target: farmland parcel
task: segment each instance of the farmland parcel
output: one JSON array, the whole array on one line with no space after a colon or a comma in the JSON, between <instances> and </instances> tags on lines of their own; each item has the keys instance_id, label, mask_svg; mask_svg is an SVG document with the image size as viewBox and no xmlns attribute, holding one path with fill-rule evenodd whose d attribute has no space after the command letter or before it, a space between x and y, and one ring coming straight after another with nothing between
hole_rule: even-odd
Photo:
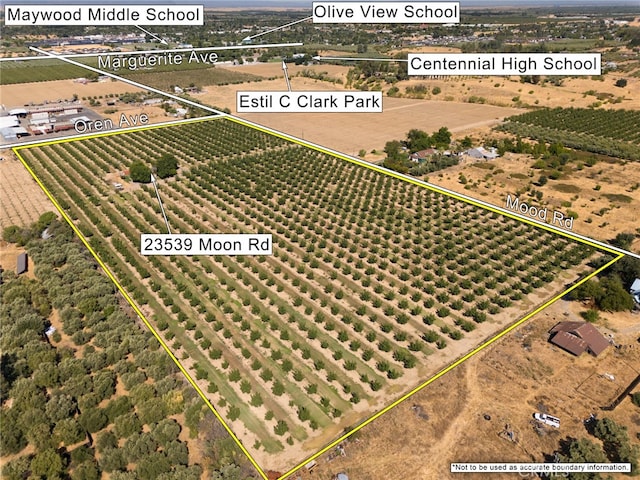
<instances>
[{"instance_id":1,"label":"farmland parcel","mask_svg":"<svg viewBox=\"0 0 640 480\"><path fill-rule=\"evenodd\" d=\"M291 468L452 361L579 278L587 262L600 256L591 247L296 143L225 119L61 143L20 150L23 158L145 314L260 466L276 470ZM122 191L113 189L112 176L129 168L134 158L152 166L165 153L178 158L179 174L159 184L173 233L248 233L273 235L273 257L144 257L140 255L140 234L167 232L153 187L126 182Z\"/></svg>"}]
</instances>

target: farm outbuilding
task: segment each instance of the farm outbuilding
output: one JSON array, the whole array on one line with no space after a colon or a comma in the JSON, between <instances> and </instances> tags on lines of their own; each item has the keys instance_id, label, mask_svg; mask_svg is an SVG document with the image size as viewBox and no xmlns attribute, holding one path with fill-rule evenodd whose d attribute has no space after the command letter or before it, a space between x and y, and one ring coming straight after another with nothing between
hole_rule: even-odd
<instances>
[{"instance_id":1,"label":"farm outbuilding","mask_svg":"<svg viewBox=\"0 0 640 480\"><path fill-rule=\"evenodd\" d=\"M0 119L0 129L10 128L12 127L16 127L20 125L18 118L14 115L9 115L11 116L1 116Z\"/></svg>"},{"instance_id":2,"label":"farm outbuilding","mask_svg":"<svg viewBox=\"0 0 640 480\"><path fill-rule=\"evenodd\" d=\"M17 261L17 266L16 273L19 275L24 273L27 272L28 268L28 258L27 253L22 253L18 256Z\"/></svg>"},{"instance_id":3,"label":"farm outbuilding","mask_svg":"<svg viewBox=\"0 0 640 480\"><path fill-rule=\"evenodd\" d=\"M13 128L9 127L5 128L0 128L0 134L4 140L8 141L11 140L15 140L17 139L17 135L14 130Z\"/></svg>"},{"instance_id":4,"label":"farm outbuilding","mask_svg":"<svg viewBox=\"0 0 640 480\"><path fill-rule=\"evenodd\" d=\"M576 321L568 321L559 323L550 330L550 342L571 353L578 356L586 351L596 357L605 350L609 345L608 341L591 323Z\"/></svg>"},{"instance_id":5,"label":"farm outbuilding","mask_svg":"<svg viewBox=\"0 0 640 480\"><path fill-rule=\"evenodd\" d=\"M9 111L9 115L18 117L22 118L26 118L28 114L27 110L23 108L17 108Z\"/></svg>"},{"instance_id":6,"label":"farm outbuilding","mask_svg":"<svg viewBox=\"0 0 640 480\"><path fill-rule=\"evenodd\" d=\"M488 160L492 160L500 156L497 153L493 148L489 151L482 147L473 148L468 150L464 153L472 157L472 158Z\"/></svg>"},{"instance_id":7,"label":"farm outbuilding","mask_svg":"<svg viewBox=\"0 0 640 480\"><path fill-rule=\"evenodd\" d=\"M640 304L640 278L636 278L632 284L630 288L630 292L633 297L636 304Z\"/></svg>"}]
</instances>

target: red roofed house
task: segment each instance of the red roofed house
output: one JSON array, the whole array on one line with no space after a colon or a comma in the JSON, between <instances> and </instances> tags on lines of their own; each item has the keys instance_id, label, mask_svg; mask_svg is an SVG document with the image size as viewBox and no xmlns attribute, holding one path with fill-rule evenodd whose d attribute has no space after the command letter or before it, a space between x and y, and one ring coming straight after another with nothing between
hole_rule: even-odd
<instances>
[{"instance_id":1,"label":"red roofed house","mask_svg":"<svg viewBox=\"0 0 640 480\"><path fill-rule=\"evenodd\" d=\"M415 163L420 163L426 161L428 157L437 153L437 150L432 148L428 148L430 149L421 150L416 152L409 155L409 160Z\"/></svg>"},{"instance_id":2,"label":"red roofed house","mask_svg":"<svg viewBox=\"0 0 640 480\"><path fill-rule=\"evenodd\" d=\"M609 346L608 340L590 323L578 321L567 321L556 324L550 331L550 342L577 356L581 355L585 351L595 356L597 356Z\"/></svg>"}]
</instances>

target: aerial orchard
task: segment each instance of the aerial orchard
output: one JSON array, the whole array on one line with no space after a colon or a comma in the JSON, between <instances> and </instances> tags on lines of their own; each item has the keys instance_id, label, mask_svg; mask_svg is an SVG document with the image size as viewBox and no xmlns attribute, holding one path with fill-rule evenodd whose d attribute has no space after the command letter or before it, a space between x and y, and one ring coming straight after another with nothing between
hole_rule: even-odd
<instances>
[{"instance_id":1,"label":"aerial orchard","mask_svg":"<svg viewBox=\"0 0 640 480\"><path fill-rule=\"evenodd\" d=\"M218 120L33 148L22 154L111 271L139 305L150 308L150 320L211 401L236 432L246 428L255 440L253 450L273 454L321 434L328 426L350 427L354 417L345 415L355 409L365 416L383 407L409 387L416 386L435 370L452 343L468 340L471 347L486 337L479 327L486 322L513 321L534 306L533 295L556 279L561 272L582 264L594 254L592 249L563 237L228 120ZM274 241L273 256L145 257L140 255L140 233L167 233L152 185L133 185L124 191L115 191L105 176L128 169L134 159L150 166L162 159L175 158L178 168L158 184L173 233L271 233Z\"/></svg>"}]
</instances>

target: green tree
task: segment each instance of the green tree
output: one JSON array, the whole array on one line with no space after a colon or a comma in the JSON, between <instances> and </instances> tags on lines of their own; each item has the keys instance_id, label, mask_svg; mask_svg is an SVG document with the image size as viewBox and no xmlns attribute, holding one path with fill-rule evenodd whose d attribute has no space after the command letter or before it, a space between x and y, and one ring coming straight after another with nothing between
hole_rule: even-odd
<instances>
[{"instance_id":1,"label":"green tree","mask_svg":"<svg viewBox=\"0 0 640 480\"><path fill-rule=\"evenodd\" d=\"M132 181L142 183L151 183L151 169L142 162L140 161L134 161L131 165L129 170Z\"/></svg>"},{"instance_id":2,"label":"green tree","mask_svg":"<svg viewBox=\"0 0 640 480\"><path fill-rule=\"evenodd\" d=\"M595 300L601 297L603 292L602 288L600 284L597 280L591 279L582 284L572 291L569 295L571 299L583 301L584 300Z\"/></svg>"},{"instance_id":3,"label":"green tree","mask_svg":"<svg viewBox=\"0 0 640 480\"><path fill-rule=\"evenodd\" d=\"M610 418L605 417L597 421L594 430L594 435L603 442L604 450L608 458L613 462L631 463L633 473L638 467L638 463L640 456L640 448L636 445L631 444L628 435L626 427L619 425Z\"/></svg>"},{"instance_id":4,"label":"green tree","mask_svg":"<svg viewBox=\"0 0 640 480\"><path fill-rule=\"evenodd\" d=\"M156 173L159 178L166 178L171 176L176 175L178 166L178 161L173 155L165 153L158 160L156 164Z\"/></svg>"},{"instance_id":5,"label":"green tree","mask_svg":"<svg viewBox=\"0 0 640 480\"><path fill-rule=\"evenodd\" d=\"M153 453L141 459L136 466L136 471L141 480L155 480L162 474L171 471L171 464L168 458L161 452L153 452Z\"/></svg>"},{"instance_id":6,"label":"green tree","mask_svg":"<svg viewBox=\"0 0 640 480\"><path fill-rule=\"evenodd\" d=\"M239 418L241 413L240 408L234 405L230 405L227 414L227 418L231 421L233 421Z\"/></svg>"},{"instance_id":7,"label":"green tree","mask_svg":"<svg viewBox=\"0 0 640 480\"><path fill-rule=\"evenodd\" d=\"M634 304L633 299L629 292L625 289L620 278L616 275L607 277L601 279L600 283L603 290L601 296L596 299L598 305L600 309L613 312L620 311L631 310Z\"/></svg>"},{"instance_id":8,"label":"green tree","mask_svg":"<svg viewBox=\"0 0 640 480\"><path fill-rule=\"evenodd\" d=\"M148 456L157 450L158 444L154 439L151 433L147 432L143 432L141 433L135 433L126 440L124 447L129 462L135 463L138 460Z\"/></svg>"},{"instance_id":9,"label":"green tree","mask_svg":"<svg viewBox=\"0 0 640 480\"><path fill-rule=\"evenodd\" d=\"M100 477L100 473L97 466L95 462L91 460L88 460L75 467L71 475L71 480L98 480Z\"/></svg>"},{"instance_id":10,"label":"green tree","mask_svg":"<svg viewBox=\"0 0 640 480\"><path fill-rule=\"evenodd\" d=\"M118 444L118 440L116 436L110 431L105 431L100 433L97 437L96 448L98 452L102 453L106 450L116 448Z\"/></svg>"},{"instance_id":11,"label":"green tree","mask_svg":"<svg viewBox=\"0 0 640 480\"><path fill-rule=\"evenodd\" d=\"M402 144L396 140L392 140L394 141L389 141L385 143L384 151L387 155L387 158L394 159L401 158L402 154Z\"/></svg>"},{"instance_id":12,"label":"green tree","mask_svg":"<svg viewBox=\"0 0 640 480\"><path fill-rule=\"evenodd\" d=\"M101 409L97 408L89 408L83 412L79 417L79 422L82 426L85 429L89 432L92 433L96 432L102 429L106 426L108 422L108 418Z\"/></svg>"},{"instance_id":13,"label":"green tree","mask_svg":"<svg viewBox=\"0 0 640 480\"><path fill-rule=\"evenodd\" d=\"M8 409L2 408L0 411L0 425L2 425L2 433L0 436L0 454L4 456L20 452L27 444L27 440L18 424L18 417L19 413L16 407Z\"/></svg>"},{"instance_id":14,"label":"green tree","mask_svg":"<svg viewBox=\"0 0 640 480\"><path fill-rule=\"evenodd\" d=\"M151 424L156 423L166 417L166 406L162 399L156 398L152 398L142 403L137 405L140 420L144 424Z\"/></svg>"},{"instance_id":15,"label":"green tree","mask_svg":"<svg viewBox=\"0 0 640 480\"><path fill-rule=\"evenodd\" d=\"M565 453L560 455L560 460L565 463L606 463L606 457L600 446L589 439L582 438L580 439L573 439L569 442ZM600 478L599 474L595 473L571 473L569 477L573 480L595 480Z\"/></svg>"},{"instance_id":16,"label":"green tree","mask_svg":"<svg viewBox=\"0 0 640 480\"><path fill-rule=\"evenodd\" d=\"M119 438L127 438L133 434L139 432L142 427L142 423L139 419L135 413L132 412L127 414L121 415L115 418L114 423L113 433Z\"/></svg>"},{"instance_id":17,"label":"green tree","mask_svg":"<svg viewBox=\"0 0 640 480\"><path fill-rule=\"evenodd\" d=\"M172 465L187 465L189 458L189 452L186 444L176 440L169 442L164 446L163 452L169 461Z\"/></svg>"},{"instance_id":18,"label":"green tree","mask_svg":"<svg viewBox=\"0 0 640 480\"><path fill-rule=\"evenodd\" d=\"M279 381L275 381L272 387L272 393L277 396L281 396L285 392L285 388L283 384Z\"/></svg>"},{"instance_id":19,"label":"green tree","mask_svg":"<svg viewBox=\"0 0 640 480\"><path fill-rule=\"evenodd\" d=\"M384 152L388 155L383 162L384 167L403 173L407 173L409 169L408 161L405 157L400 141L393 140L395 141L390 141L385 144Z\"/></svg>"},{"instance_id":20,"label":"green tree","mask_svg":"<svg viewBox=\"0 0 640 480\"><path fill-rule=\"evenodd\" d=\"M2 478L5 480L23 480L29 477L30 465L31 458L26 455L17 458L9 462L3 467L2 472Z\"/></svg>"},{"instance_id":21,"label":"green tree","mask_svg":"<svg viewBox=\"0 0 640 480\"><path fill-rule=\"evenodd\" d=\"M66 464L62 457L52 448L48 448L36 454L31 462L32 475L52 479L61 477Z\"/></svg>"},{"instance_id":22,"label":"green tree","mask_svg":"<svg viewBox=\"0 0 640 480\"><path fill-rule=\"evenodd\" d=\"M429 135L425 132L421 130L417 129L411 129L407 135L407 139L406 144L408 149L412 152L423 150L429 148L431 145L431 139Z\"/></svg>"},{"instance_id":23,"label":"green tree","mask_svg":"<svg viewBox=\"0 0 640 480\"><path fill-rule=\"evenodd\" d=\"M617 234L616 236L611 242L613 245L623 249L629 249L632 243L635 239L635 233L626 233L622 232Z\"/></svg>"},{"instance_id":24,"label":"green tree","mask_svg":"<svg viewBox=\"0 0 640 480\"><path fill-rule=\"evenodd\" d=\"M85 432L75 418L67 418L59 421L55 424L53 432L57 441L61 441L66 445L72 445L86 438Z\"/></svg>"},{"instance_id":25,"label":"green tree","mask_svg":"<svg viewBox=\"0 0 640 480\"><path fill-rule=\"evenodd\" d=\"M451 133L448 128L443 126L436 132L432 136L432 141L434 145L438 148L445 148L445 149L449 147L451 142Z\"/></svg>"},{"instance_id":26,"label":"green tree","mask_svg":"<svg viewBox=\"0 0 640 480\"><path fill-rule=\"evenodd\" d=\"M164 445L177 440L181 429L180 425L173 419L164 419L158 423L152 428L151 433L153 437L159 444Z\"/></svg>"},{"instance_id":27,"label":"green tree","mask_svg":"<svg viewBox=\"0 0 640 480\"><path fill-rule=\"evenodd\" d=\"M171 472L167 472L159 475L156 480L173 480L177 479L184 480L201 480L203 473L202 468L198 465L186 466L182 465L178 465L173 468Z\"/></svg>"},{"instance_id":28,"label":"green tree","mask_svg":"<svg viewBox=\"0 0 640 480\"><path fill-rule=\"evenodd\" d=\"M128 396L124 395L123 396L119 396L109 402L105 407L104 411L108 418L110 423L113 423L117 417L124 415L130 412L134 408Z\"/></svg>"},{"instance_id":29,"label":"green tree","mask_svg":"<svg viewBox=\"0 0 640 480\"><path fill-rule=\"evenodd\" d=\"M243 480L242 471L240 467L234 464L229 464L211 473L211 480Z\"/></svg>"},{"instance_id":30,"label":"green tree","mask_svg":"<svg viewBox=\"0 0 640 480\"><path fill-rule=\"evenodd\" d=\"M97 396L100 401L110 398L115 392L116 375L113 371L104 369L93 376L93 391Z\"/></svg>"}]
</instances>

